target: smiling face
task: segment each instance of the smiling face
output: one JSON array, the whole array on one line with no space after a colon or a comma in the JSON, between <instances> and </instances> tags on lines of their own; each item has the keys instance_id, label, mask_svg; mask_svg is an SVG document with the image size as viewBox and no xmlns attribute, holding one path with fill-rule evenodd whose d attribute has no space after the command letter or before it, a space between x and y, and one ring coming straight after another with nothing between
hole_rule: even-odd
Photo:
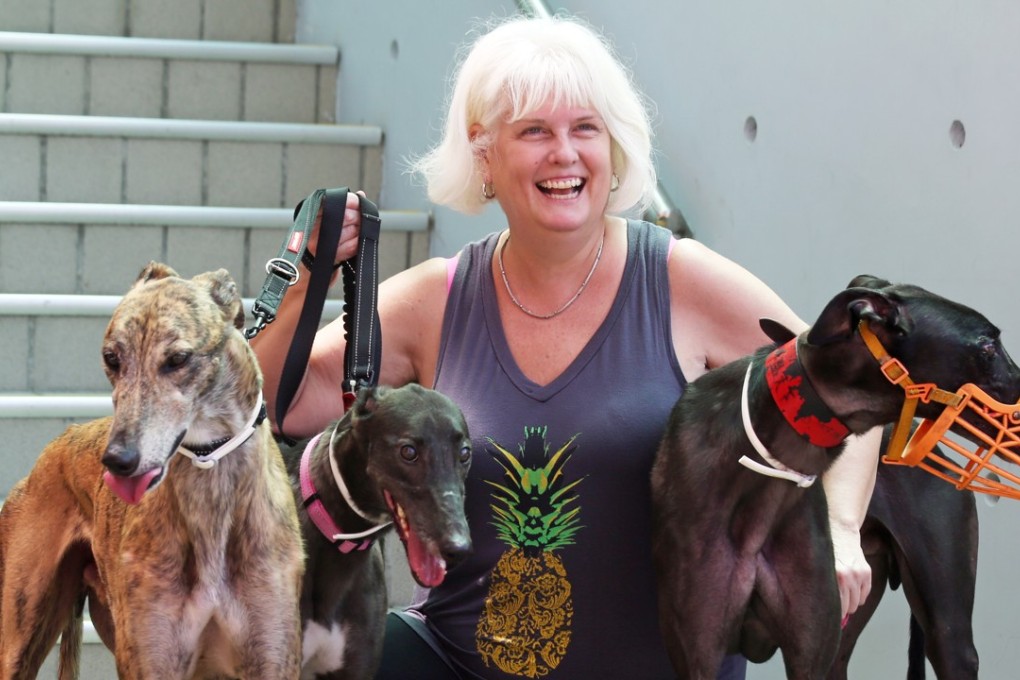
<instances>
[{"instance_id":1,"label":"smiling face","mask_svg":"<svg viewBox=\"0 0 1020 680\"><path fill-rule=\"evenodd\" d=\"M588 224L601 223L609 196L612 175L611 139L604 121L594 109L568 106L555 107L547 104L517 120L498 124L493 132L491 142L481 159L483 176L491 182L501 206L510 224L535 224L558 231L575 229Z\"/></svg>"}]
</instances>

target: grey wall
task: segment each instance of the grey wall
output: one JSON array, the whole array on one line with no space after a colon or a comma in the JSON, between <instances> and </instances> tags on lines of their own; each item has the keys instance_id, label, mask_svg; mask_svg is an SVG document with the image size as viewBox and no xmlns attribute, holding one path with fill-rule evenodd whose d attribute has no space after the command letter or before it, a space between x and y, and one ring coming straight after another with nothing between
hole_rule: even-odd
<instances>
[{"instance_id":1,"label":"grey wall","mask_svg":"<svg viewBox=\"0 0 1020 680\"><path fill-rule=\"evenodd\" d=\"M657 107L659 169L665 186L701 240L758 274L808 320L855 274L866 272L917 283L979 308L1002 327L1007 347L1020 359L1020 323L1016 306L1020 159L1020 90L1016 85L1020 64L1020 5L1003 0L962 3L955 0L860 0L854 3L802 0L765 3L748 0L652 2L646 0L582 0L560 3L606 30ZM515 3L478 0L446 0L440 3L301 0L297 31L300 42L333 42L341 47L338 121L382 124L386 137L382 202L387 209L428 207L422 191L403 174L402 159L435 141L453 55L475 18L514 12ZM980 501L982 546L975 622L983 679L1013 678L1019 657L1011 615L1020 609L1020 593L1011 587L1018 555L1010 528L1020 519L1020 503L1005 500L996 507ZM902 677L905 667L907 612L901 593L889 594L862 640L851 671L859 678ZM433 254L450 255L464 242L503 225L495 210L475 219L437 210ZM750 672L752 678L781 678L781 665L775 660ZM964 143L950 133L953 120L964 124ZM744 126L754 116L758 135L750 141Z\"/></svg>"}]
</instances>

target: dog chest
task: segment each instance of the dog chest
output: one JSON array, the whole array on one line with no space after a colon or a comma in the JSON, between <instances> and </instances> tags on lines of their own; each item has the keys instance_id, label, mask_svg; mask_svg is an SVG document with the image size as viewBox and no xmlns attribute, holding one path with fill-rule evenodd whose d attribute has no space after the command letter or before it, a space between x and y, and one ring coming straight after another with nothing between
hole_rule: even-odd
<instances>
[{"instance_id":1,"label":"dog chest","mask_svg":"<svg viewBox=\"0 0 1020 680\"><path fill-rule=\"evenodd\" d=\"M312 679L317 675L339 670L343 664L345 649L346 635L343 627L339 623L335 622L328 628L314 621L307 621L303 638L302 680Z\"/></svg>"}]
</instances>

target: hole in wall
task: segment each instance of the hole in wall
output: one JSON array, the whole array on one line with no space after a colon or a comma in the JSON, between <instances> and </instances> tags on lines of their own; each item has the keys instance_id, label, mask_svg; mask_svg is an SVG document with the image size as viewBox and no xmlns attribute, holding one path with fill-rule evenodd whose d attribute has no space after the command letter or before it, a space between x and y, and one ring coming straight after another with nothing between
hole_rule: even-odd
<instances>
[{"instance_id":1,"label":"hole in wall","mask_svg":"<svg viewBox=\"0 0 1020 680\"><path fill-rule=\"evenodd\" d=\"M949 132L952 145L956 148L960 148L964 145L966 136L966 131L963 123L959 120L954 120L951 125Z\"/></svg>"},{"instance_id":2,"label":"hole in wall","mask_svg":"<svg viewBox=\"0 0 1020 680\"><path fill-rule=\"evenodd\" d=\"M395 39L390 42L390 54L393 59L397 59L399 56L399 42Z\"/></svg>"},{"instance_id":3,"label":"hole in wall","mask_svg":"<svg viewBox=\"0 0 1020 680\"><path fill-rule=\"evenodd\" d=\"M751 142L754 142L756 138L758 130L758 125L755 116L748 116L744 124L744 134L747 140Z\"/></svg>"}]
</instances>

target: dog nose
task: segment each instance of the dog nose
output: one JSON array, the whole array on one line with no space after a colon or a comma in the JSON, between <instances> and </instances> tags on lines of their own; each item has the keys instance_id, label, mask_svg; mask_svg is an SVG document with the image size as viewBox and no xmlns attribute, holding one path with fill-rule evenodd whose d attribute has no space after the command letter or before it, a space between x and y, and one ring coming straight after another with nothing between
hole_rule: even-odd
<instances>
[{"instance_id":1,"label":"dog nose","mask_svg":"<svg viewBox=\"0 0 1020 680\"><path fill-rule=\"evenodd\" d=\"M101 460L102 463L112 474L120 476L129 476L136 471L140 461L140 456L136 449L128 448L116 448L111 446L106 451Z\"/></svg>"},{"instance_id":2,"label":"dog nose","mask_svg":"<svg viewBox=\"0 0 1020 680\"><path fill-rule=\"evenodd\" d=\"M454 537L445 543L441 551L448 569L455 566L472 554L473 550L472 544L469 537Z\"/></svg>"}]
</instances>

